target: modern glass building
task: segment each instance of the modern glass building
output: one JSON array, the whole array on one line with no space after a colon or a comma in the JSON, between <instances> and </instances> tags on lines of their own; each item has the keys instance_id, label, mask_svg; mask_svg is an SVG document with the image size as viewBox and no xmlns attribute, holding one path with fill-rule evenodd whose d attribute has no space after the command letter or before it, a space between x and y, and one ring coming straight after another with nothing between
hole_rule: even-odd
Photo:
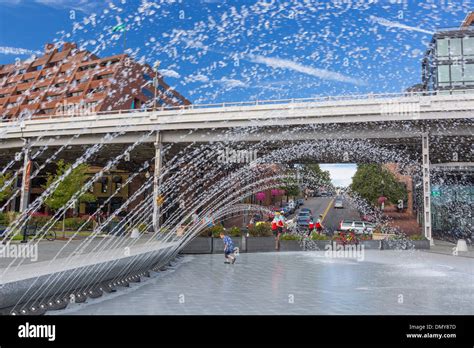
<instances>
[{"instance_id":1,"label":"modern glass building","mask_svg":"<svg viewBox=\"0 0 474 348\"><path fill-rule=\"evenodd\" d=\"M417 86L417 90L442 93L462 93L470 89L474 89L474 12L470 12L466 17L460 27L456 28L441 29L434 34L429 47L422 62L422 84ZM432 193L431 206L433 229L434 234L449 232L458 229L465 231L473 231L474 225L473 213L474 209L474 171L472 163L464 163L454 162L447 164L440 169L432 168Z\"/></svg>"},{"instance_id":2,"label":"modern glass building","mask_svg":"<svg viewBox=\"0 0 474 348\"><path fill-rule=\"evenodd\" d=\"M432 206L432 228L434 232L448 232L457 229L465 231L472 231L474 227L474 177L473 172L445 172L440 175L436 175L431 187L432 191L432 196L431 200Z\"/></svg>"},{"instance_id":3,"label":"modern glass building","mask_svg":"<svg viewBox=\"0 0 474 348\"><path fill-rule=\"evenodd\" d=\"M470 88L474 88L474 12L469 14L459 28L454 28L442 29L434 34L429 48L426 52L422 64L422 81L424 90L433 91L437 91L447 90L452 91Z\"/></svg>"}]
</instances>

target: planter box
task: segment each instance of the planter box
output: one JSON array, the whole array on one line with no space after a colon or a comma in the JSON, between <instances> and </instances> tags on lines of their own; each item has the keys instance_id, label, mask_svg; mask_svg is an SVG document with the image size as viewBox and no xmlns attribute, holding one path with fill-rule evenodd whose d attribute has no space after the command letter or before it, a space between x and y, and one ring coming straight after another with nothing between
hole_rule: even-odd
<instances>
[{"instance_id":1,"label":"planter box","mask_svg":"<svg viewBox=\"0 0 474 348\"><path fill-rule=\"evenodd\" d=\"M405 242L383 240L381 245L383 250L393 250L416 249L430 249L430 244L429 240L409 240Z\"/></svg>"},{"instance_id":2,"label":"planter box","mask_svg":"<svg viewBox=\"0 0 474 348\"><path fill-rule=\"evenodd\" d=\"M294 240L283 240L281 241L280 242L280 251L303 251L304 249L304 241Z\"/></svg>"},{"instance_id":3,"label":"planter box","mask_svg":"<svg viewBox=\"0 0 474 348\"><path fill-rule=\"evenodd\" d=\"M414 245L415 249L430 249L430 241L428 240L413 240L415 241L411 241Z\"/></svg>"},{"instance_id":4,"label":"planter box","mask_svg":"<svg viewBox=\"0 0 474 348\"><path fill-rule=\"evenodd\" d=\"M222 239L218 238L213 238L213 253L222 254L224 253L224 244ZM241 242L242 238L240 237L231 237L234 245L234 247L238 247L240 251L241 246Z\"/></svg>"},{"instance_id":5,"label":"planter box","mask_svg":"<svg viewBox=\"0 0 474 348\"><path fill-rule=\"evenodd\" d=\"M364 246L364 249L373 249L380 250L381 248L381 241L379 240L365 240L358 243L363 246Z\"/></svg>"},{"instance_id":6,"label":"planter box","mask_svg":"<svg viewBox=\"0 0 474 348\"><path fill-rule=\"evenodd\" d=\"M305 250L310 251L323 251L327 250L327 245L331 245L333 241L329 240L309 240L311 241L307 241L305 245Z\"/></svg>"},{"instance_id":7,"label":"planter box","mask_svg":"<svg viewBox=\"0 0 474 348\"><path fill-rule=\"evenodd\" d=\"M274 237L248 237L247 240L247 252L270 252L275 251L275 241Z\"/></svg>"},{"instance_id":8,"label":"planter box","mask_svg":"<svg viewBox=\"0 0 474 348\"><path fill-rule=\"evenodd\" d=\"M188 243L186 245L181 251L182 254L200 254L211 253L212 251L212 238L208 237L197 237L193 239Z\"/></svg>"},{"instance_id":9,"label":"planter box","mask_svg":"<svg viewBox=\"0 0 474 348\"><path fill-rule=\"evenodd\" d=\"M346 246L347 248L348 246L352 248L353 247L358 245L355 243L346 243L345 245L341 242L333 241L332 248L335 250L339 250L340 247L343 246L343 249L340 250L346 250Z\"/></svg>"}]
</instances>

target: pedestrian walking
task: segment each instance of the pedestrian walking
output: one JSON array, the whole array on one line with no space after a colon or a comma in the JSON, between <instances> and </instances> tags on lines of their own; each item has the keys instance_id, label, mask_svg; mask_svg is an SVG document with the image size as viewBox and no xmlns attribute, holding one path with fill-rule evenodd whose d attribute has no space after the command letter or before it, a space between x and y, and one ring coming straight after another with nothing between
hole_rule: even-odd
<instances>
[{"instance_id":1,"label":"pedestrian walking","mask_svg":"<svg viewBox=\"0 0 474 348\"><path fill-rule=\"evenodd\" d=\"M226 235L224 231L220 232L220 238L223 239L224 247L224 255L226 260L225 261L226 264L234 264L236 260L235 249L233 242L230 236Z\"/></svg>"}]
</instances>

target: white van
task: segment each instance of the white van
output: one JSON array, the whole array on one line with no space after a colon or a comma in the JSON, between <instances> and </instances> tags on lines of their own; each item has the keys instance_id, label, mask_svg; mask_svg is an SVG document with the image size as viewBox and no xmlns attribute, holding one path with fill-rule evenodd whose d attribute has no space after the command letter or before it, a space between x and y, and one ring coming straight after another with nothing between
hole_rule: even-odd
<instances>
[{"instance_id":1,"label":"white van","mask_svg":"<svg viewBox=\"0 0 474 348\"><path fill-rule=\"evenodd\" d=\"M373 233L375 227L374 224L368 222L362 221L346 220L342 220L340 223L339 230L345 232L352 230L357 234L368 233Z\"/></svg>"}]
</instances>

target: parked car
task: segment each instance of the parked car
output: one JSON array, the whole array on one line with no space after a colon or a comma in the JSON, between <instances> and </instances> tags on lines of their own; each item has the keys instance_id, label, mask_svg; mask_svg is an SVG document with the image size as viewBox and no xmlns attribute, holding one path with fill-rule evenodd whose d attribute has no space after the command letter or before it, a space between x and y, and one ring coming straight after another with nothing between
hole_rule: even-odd
<instances>
[{"instance_id":1,"label":"parked car","mask_svg":"<svg viewBox=\"0 0 474 348\"><path fill-rule=\"evenodd\" d=\"M302 211L298 212L298 213L296 217L298 219L300 217L310 216L311 215L309 211Z\"/></svg>"},{"instance_id":2,"label":"parked car","mask_svg":"<svg viewBox=\"0 0 474 348\"><path fill-rule=\"evenodd\" d=\"M285 205L289 207L290 209L290 213L292 214L294 213L296 209L296 205L295 201L292 200L285 204Z\"/></svg>"},{"instance_id":3,"label":"parked car","mask_svg":"<svg viewBox=\"0 0 474 348\"><path fill-rule=\"evenodd\" d=\"M305 228L307 228L309 225L310 221L314 220L312 219L314 218L310 215L299 215L297 218L296 222L298 227Z\"/></svg>"},{"instance_id":4,"label":"parked car","mask_svg":"<svg viewBox=\"0 0 474 348\"><path fill-rule=\"evenodd\" d=\"M339 226L339 230L345 232L353 231L357 234L368 233L373 233L375 227L374 224L368 222L362 221L346 220L342 220Z\"/></svg>"},{"instance_id":5,"label":"parked car","mask_svg":"<svg viewBox=\"0 0 474 348\"><path fill-rule=\"evenodd\" d=\"M304 206L304 199L300 198L302 199L298 199L296 202L298 207L302 206L303 204Z\"/></svg>"},{"instance_id":6,"label":"parked car","mask_svg":"<svg viewBox=\"0 0 474 348\"><path fill-rule=\"evenodd\" d=\"M280 208L280 212L283 211L283 215L286 216L290 215L292 212L291 208L289 207L291 206L285 205L284 206Z\"/></svg>"},{"instance_id":7,"label":"parked car","mask_svg":"<svg viewBox=\"0 0 474 348\"><path fill-rule=\"evenodd\" d=\"M307 208L302 208L301 207L300 212L306 212L304 211L309 212L310 216L312 213L311 209Z\"/></svg>"},{"instance_id":8,"label":"parked car","mask_svg":"<svg viewBox=\"0 0 474 348\"><path fill-rule=\"evenodd\" d=\"M344 207L342 198L338 197L337 197L334 202L334 208L337 209L343 209Z\"/></svg>"}]
</instances>

